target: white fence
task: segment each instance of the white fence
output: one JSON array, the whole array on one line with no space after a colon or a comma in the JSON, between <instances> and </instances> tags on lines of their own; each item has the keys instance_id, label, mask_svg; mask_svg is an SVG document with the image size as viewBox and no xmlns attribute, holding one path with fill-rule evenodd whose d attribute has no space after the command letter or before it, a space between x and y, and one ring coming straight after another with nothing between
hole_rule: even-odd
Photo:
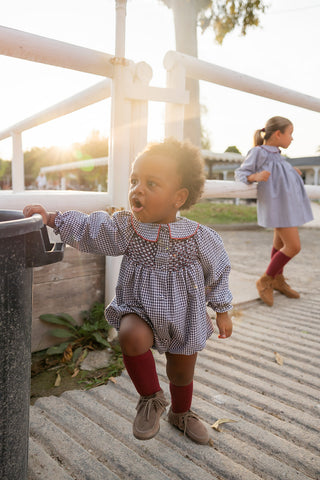
<instances>
[{"instance_id":1,"label":"white fence","mask_svg":"<svg viewBox=\"0 0 320 480\"><path fill-rule=\"evenodd\" d=\"M315 111L320 112L320 99L297 92L175 52L168 52L164 59L164 66L167 71L167 87L161 88L148 86L153 75L151 67L144 62L137 63L124 59L126 0L116 0L116 38L115 55L100 52L0 26L0 54L71 69L107 77L92 87L22 121L0 132L0 141L11 136L13 144L12 173L12 191L0 191L1 208L22 209L26 203L42 203L49 209L77 209L88 211L103 209L108 205L127 208L127 191L130 166L130 160L147 144L148 101L166 102L165 135L183 139L183 128L184 106L189 101L189 94L185 89L186 78L190 77L217 84ZM22 135L24 131L102 100L111 96L111 115L110 154L108 174L108 193L64 191L25 191ZM256 198L256 185L248 186L237 182L215 181L206 181L205 197L230 198ZM307 186L307 192L310 198L320 198L320 186Z\"/></svg>"}]
</instances>

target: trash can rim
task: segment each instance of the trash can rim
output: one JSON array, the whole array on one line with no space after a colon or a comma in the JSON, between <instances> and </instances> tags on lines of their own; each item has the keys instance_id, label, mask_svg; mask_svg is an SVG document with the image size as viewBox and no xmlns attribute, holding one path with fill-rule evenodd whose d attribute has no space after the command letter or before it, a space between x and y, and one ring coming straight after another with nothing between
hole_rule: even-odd
<instances>
[{"instance_id":1,"label":"trash can rim","mask_svg":"<svg viewBox=\"0 0 320 480\"><path fill-rule=\"evenodd\" d=\"M35 214L31 217L24 217L22 211L16 210L0 210L0 220L1 218L1 214L8 216L12 213L13 219L9 220L0 221L0 239L23 235L32 232L40 230L43 226L43 222L42 218L40 214Z\"/></svg>"}]
</instances>

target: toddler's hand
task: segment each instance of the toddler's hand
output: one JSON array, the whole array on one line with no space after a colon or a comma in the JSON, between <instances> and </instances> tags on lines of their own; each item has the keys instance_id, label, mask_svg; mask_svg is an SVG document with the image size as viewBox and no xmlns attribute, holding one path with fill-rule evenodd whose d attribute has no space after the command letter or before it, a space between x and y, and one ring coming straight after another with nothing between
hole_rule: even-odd
<instances>
[{"instance_id":1,"label":"toddler's hand","mask_svg":"<svg viewBox=\"0 0 320 480\"><path fill-rule=\"evenodd\" d=\"M36 213L38 213L42 216L43 222L46 225L48 223L48 219L49 215L45 208L41 205L27 205L23 210L23 215L24 213L25 217L29 217Z\"/></svg>"},{"instance_id":2,"label":"toddler's hand","mask_svg":"<svg viewBox=\"0 0 320 480\"><path fill-rule=\"evenodd\" d=\"M217 312L216 315L216 323L219 330L219 338L226 338L231 336L232 332L232 322L228 312L221 313Z\"/></svg>"}]
</instances>

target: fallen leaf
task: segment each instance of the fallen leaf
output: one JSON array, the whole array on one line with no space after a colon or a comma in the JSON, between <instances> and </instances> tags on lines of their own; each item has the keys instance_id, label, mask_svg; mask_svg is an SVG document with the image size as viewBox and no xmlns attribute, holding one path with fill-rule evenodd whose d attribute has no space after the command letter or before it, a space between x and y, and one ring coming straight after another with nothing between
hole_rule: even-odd
<instances>
[{"instance_id":1,"label":"fallen leaf","mask_svg":"<svg viewBox=\"0 0 320 480\"><path fill-rule=\"evenodd\" d=\"M73 371L72 378L73 378L77 376L80 370L78 369L80 368L75 368L74 373Z\"/></svg>"},{"instance_id":2,"label":"fallen leaf","mask_svg":"<svg viewBox=\"0 0 320 480\"><path fill-rule=\"evenodd\" d=\"M279 354L276 352L274 352L275 356L276 363L280 365L281 367L283 364L283 357Z\"/></svg>"},{"instance_id":3,"label":"fallen leaf","mask_svg":"<svg viewBox=\"0 0 320 480\"><path fill-rule=\"evenodd\" d=\"M72 346L70 343L65 350L63 355L62 362L67 363L69 363L71 360L73 355Z\"/></svg>"},{"instance_id":4,"label":"fallen leaf","mask_svg":"<svg viewBox=\"0 0 320 480\"><path fill-rule=\"evenodd\" d=\"M57 373L56 379L54 385L56 387L60 386L61 382L61 377L59 373Z\"/></svg>"},{"instance_id":5,"label":"fallen leaf","mask_svg":"<svg viewBox=\"0 0 320 480\"><path fill-rule=\"evenodd\" d=\"M208 442L208 443L212 448L214 445L214 443L212 439L210 438Z\"/></svg>"},{"instance_id":6,"label":"fallen leaf","mask_svg":"<svg viewBox=\"0 0 320 480\"><path fill-rule=\"evenodd\" d=\"M221 432L221 429L218 427L222 424L227 423L235 423L238 421L226 418L220 418L222 419L218 419L212 426L211 424L211 428L215 429L216 431Z\"/></svg>"},{"instance_id":7,"label":"fallen leaf","mask_svg":"<svg viewBox=\"0 0 320 480\"><path fill-rule=\"evenodd\" d=\"M114 377L110 377L109 380L110 381L114 383L115 385L117 382L117 381Z\"/></svg>"}]
</instances>

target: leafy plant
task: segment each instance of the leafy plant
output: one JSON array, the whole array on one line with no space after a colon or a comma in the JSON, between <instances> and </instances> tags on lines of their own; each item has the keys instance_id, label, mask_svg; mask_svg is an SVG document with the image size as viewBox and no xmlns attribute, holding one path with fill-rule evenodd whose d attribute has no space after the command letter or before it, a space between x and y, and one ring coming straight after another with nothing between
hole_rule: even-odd
<instances>
[{"instance_id":1,"label":"leafy plant","mask_svg":"<svg viewBox=\"0 0 320 480\"><path fill-rule=\"evenodd\" d=\"M105 348L110 348L110 344L107 339L110 328L104 317L104 304L96 302L89 311L82 312L83 323L79 326L72 316L66 313L52 314L44 314L39 316L41 320L59 327L50 330L49 333L54 336L66 340L58 345L51 347L47 349L47 355L56 355L63 354L63 360L66 364L70 362L75 363L83 359L89 350Z\"/></svg>"}]
</instances>

